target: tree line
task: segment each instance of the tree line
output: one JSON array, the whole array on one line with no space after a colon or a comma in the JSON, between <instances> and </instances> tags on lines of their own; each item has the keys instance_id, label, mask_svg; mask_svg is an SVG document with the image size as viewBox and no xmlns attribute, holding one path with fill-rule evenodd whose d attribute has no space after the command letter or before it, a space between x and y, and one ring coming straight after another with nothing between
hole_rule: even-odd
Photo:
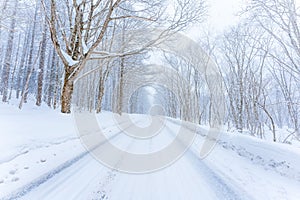
<instances>
[{"instance_id":1,"label":"tree line","mask_svg":"<svg viewBox=\"0 0 300 200\"><path fill-rule=\"evenodd\" d=\"M14 98L19 99L19 108L31 98L39 107L43 102L54 109L60 108L62 113L70 113L72 101L77 106L83 106L92 111L111 110L119 113L126 112L145 113L150 104L148 97L152 95L156 103L164 106L166 115L179 118L201 124L209 124L212 119L212 100L204 75L196 71L192 63L169 52L160 51L160 60L178 72L178 76L170 76L167 81L172 82L172 91L158 86L151 86L157 91L149 96L147 87L140 88L131 97L129 106L124 102L126 87L131 87L125 75L133 71L145 72L145 62L153 50L158 47L159 43L173 34L187 29L189 25L198 23L199 29L206 29L200 22L204 21L208 9L204 0L157 0L149 1L137 0L133 1L117 0L85 0L77 1L65 0L35 1L3 0L0 5L2 11L0 17L0 74L1 78L0 93L3 102L8 102ZM274 141L286 142L299 137L300 89L300 54L299 7L294 0L254 0L245 5L240 14L242 19L239 23L228 28L222 34L207 34L199 33L201 40L197 42L215 61L222 76L226 103L226 114L224 122L229 128L233 127L240 132L247 130L254 136L264 138L266 129L270 129ZM137 46L131 44L137 30L159 30L160 35L153 33L153 40L146 42L141 40ZM278 138L277 130L286 126L290 128L290 134L284 138ZM178 79L179 75L184 77L192 89L187 91Z\"/></svg>"}]
</instances>

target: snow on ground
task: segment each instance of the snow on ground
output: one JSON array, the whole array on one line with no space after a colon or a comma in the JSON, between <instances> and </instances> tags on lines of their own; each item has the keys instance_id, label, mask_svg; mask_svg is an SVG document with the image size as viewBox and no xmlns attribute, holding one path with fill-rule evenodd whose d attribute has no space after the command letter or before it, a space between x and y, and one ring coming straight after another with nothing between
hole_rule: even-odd
<instances>
[{"instance_id":1,"label":"snow on ground","mask_svg":"<svg viewBox=\"0 0 300 200\"><path fill-rule=\"evenodd\" d=\"M203 160L199 159L199 152L207 132L207 127L197 127L197 137L192 147L176 162L168 167L153 173L135 175L116 171L106 167L95 160L85 149L78 138L72 115L65 115L45 107L39 108L27 106L21 111L12 105L0 104L0 199L73 199L150 199L247 199L300 199L300 149L289 145L274 143L257 139L249 136L225 133L221 135L212 153ZM130 152L150 153L162 148L173 140L180 127L180 121L169 119L161 134L150 139L140 141L119 133L120 129L112 118L111 113L105 112L97 116L106 135L117 135L110 138L111 143ZM135 122L142 126L149 123L147 116L137 115L131 115ZM184 124L185 131L190 131L191 124Z\"/></svg>"},{"instance_id":2,"label":"snow on ground","mask_svg":"<svg viewBox=\"0 0 300 200\"><path fill-rule=\"evenodd\" d=\"M281 127L275 126L276 134L276 139L278 143L284 143L292 145L300 148L300 140L293 134L294 130L286 126ZM273 134L270 128L270 127L265 126L264 128L263 140L273 142ZM233 134L242 134L248 136L252 136L251 133L251 131L249 130L244 129L242 133L241 133L236 129L232 127L231 128L225 127L224 126L224 130L229 130L227 131Z\"/></svg>"}]
</instances>

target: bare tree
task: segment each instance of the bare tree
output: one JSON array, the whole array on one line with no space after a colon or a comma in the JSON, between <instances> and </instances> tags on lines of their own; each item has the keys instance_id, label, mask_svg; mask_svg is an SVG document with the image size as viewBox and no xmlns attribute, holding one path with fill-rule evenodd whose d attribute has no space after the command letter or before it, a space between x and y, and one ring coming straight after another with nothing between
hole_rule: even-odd
<instances>
[{"instance_id":1,"label":"bare tree","mask_svg":"<svg viewBox=\"0 0 300 200\"><path fill-rule=\"evenodd\" d=\"M268 109L264 89L270 82L265 79L267 68L268 70L268 57L272 40L265 32L254 25L247 23L242 23L230 29L232 30L226 34L225 33L224 42L220 50L220 54L225 56L220 62L223 68L220 67L224 79L225 87L227 91L228 97L229 116L238 130L242 132L244 128L250 130L251 134L263 137L264 123L264 117L271 119L272 125L274 121L270 111ZM272 126L272 130L275 136L275 127ZM223 67L227 65L227 69ZM266 116L262 115L265 113Z\"/></svg>"},{"instance_id":2,"label":"bare tree","mask_svg":"<svg viewBox=\"0 0 300 200\"><path fill-rule=\"evenodd\" d=\"M181 0L177 0L178 5L172 18L165 18L163 12L166 8L166 4L161 0L147 1L139 0L130 2L123 0L108 0L104 1L98 0L86 1L88 0L74 1L64 0L58 5L55 0L51 0L50 5L42 0L48 23L50 28L51 38L56 50L64 65L65 73L64 84L62 94L62 104L61 111L64 113L70 113L71 99L74 85L74 81L86 64L89 59L96 55L98 59L113 57L121 57L128 53L111 54L111 52L99 51L97 49L108 33L112 22L122 20L141 20L145 22L140 28L144 28L151 25L160 24L164 21L168 26L167 30L178 30L184 28L191 20L197 20L198 12L203 13L203 1ZM141 47L138 52L145 49L145 47ZM140 7L134 6L138 4ZM117 12L122 10L125 12Z\"/></svg>"},{"instance_id":3,"label":"bare tree","mask_svg":"<svg viewBox=\"0 0 300 200\"><path fill-rule=\"evenodd\" d=\"M11 99L12 95L12 91L13 91L15 85L14 83L15 79L15 75L16 69L19 63L18 64L19 55L20 43L21 35L19 32L17 47L17 52L15 56L15 60L13 66L12 74L11 77L11 81L10 81L11 83L9 95L9 98L7 99Z\"/></svg>"},{"instance_id":4,"label":"bare tree","mask_svg":"<svg viewBox=\"0 0 300 200\"><path fill-rule=\"evenodd\" d=\"M299 69L300 61L300 45L299 8L294 0L269 0L265 1L261 0L253 0L249 5L246 11L252 21L264 29L273 39L275 41L273 45L272 51L269 52L269 56L274 60L274 64L272 64L271 73L273 77L278 84L284 100L284 104L288 111L288 115L293 125L293 127L298 136L300 135L299 130L299 124L298 120L299 116L299 95L300 67Z\"/></svg>"},{"instance_id":5,"label":"bare tree","mask_svg":"<svg viewBox=\"0 0 300 200\"><path fill-rule=\"evenodd\" d=\"M26 32L24 41L22 51L21 60L20 60L18 72L17 77L17 83L16 88L17 86L16 93L16 98L18 99L20 95L20 92L23 91L23 83L24 77L23 77L25 69L26 69L26 58L28 54L28 50L27 45L28 44L30 35L29 26L28 26L26 30Z\"/></svg>"},{"instance_id":6,"label":"bare tree","mask_svg":"<svg viewBox=\"0 0 300 200\"><path fill-rule=\"evenodd\" d=\"M34 67L35 63L38 57L34 58L34 54L33 54L35 47L36 32L36 28L38 24L37 18L38 20L38 13L39 7L37 4L35 8L34 19L31 31L31 35L28 58L28 62L26 74L26 82L24 81L25 82L22 93L22 98L19 104L19 108L22 108L22 104L27 102L27 99L29 90L29 86L31 78L32 73L33 75Z\"/></svg>"},{"instance_id":7,"label":"bare tree","mask_svg":"<svg viewBox=\"0 0 300 200\"><path fill-rule=\"evenodd\" d=\"M289 70L297 79L299 82L300 72L299 62L300 52L300 35L299 18L300 14L298 9L294 0L255 0L250 3L247 9L251 19L265 30L272 36L277 43L281 50L280 52L274 52L270 52L270 54L277 62L281 63L283 67ZM281 55L279 57L277 53L282 54L282 51L285 56L283 60Z\"/></svg>"},{"instance_id":8,"label":"bare tree","mask_svg":"<svg viewBox=\"0 0 300 200\"><path fill-rule=\"evenodd\" d=\"M2 86L1 90L3 94L2 99L3 102L6 102L8 97L9 78L11 66L11 61L13 49L14 35L14 31L16 24L16 18L13 17L11 21L9 35L7 42L6 52L4 62L4 66L3 70L2 75L3 86ZM14 5L13 16L15 16L18 8L17 9L18 4L18 0L15 0Z\"/></svg>"}]
</instances>

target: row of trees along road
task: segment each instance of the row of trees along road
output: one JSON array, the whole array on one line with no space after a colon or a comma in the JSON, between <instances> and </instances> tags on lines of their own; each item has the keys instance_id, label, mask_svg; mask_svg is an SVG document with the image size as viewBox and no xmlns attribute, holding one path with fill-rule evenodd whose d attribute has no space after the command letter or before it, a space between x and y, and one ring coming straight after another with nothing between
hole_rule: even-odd
<instances>
[{"instance_id":1,"label":"row of trees along road","mask_svg":"<svg viewBox=\"0 0 300 200\"><path fill-rule=\"evenodd\" d=\"M127 85L122 75L133 70L143 71L144 60L149 57L149 51L170 34L185 30L191 24L199 26L199 30L206 30L204 25L196 22L203 22L208 9L205 0L155 0L151 1L137 0L132 1L120 0L82 0L78 1L66 0L59 1L11 0L1 0L0 5L1 12L0 17L0 93L3 102L8 102L15 96L19 101L19 108L31 98L35 100L39 107L43 102L54 109L60 107L62 113L70 113L72 97L76 94L76 103L98 112L104 109L119 112L133 112L144 113L147 109L147 93L149 89L141 88L132 96L130 109L126 111L123 99L123 92ZM266 128L271 130L274 141L286 142L293 138L299 138L300 88L300 49L299 4L293 0L253 0L243 7L239 14L241 19L239 23L228 28L219 34L199 32L200 39L199 43L216 62L223 79L227 109L225 121L229 128L233 127L241 132L248 129L253 136L264 138ZM211 104L209 92L203 75L197 72L190 62L181 59L169 52L161 52L162 58L166 64L177 70L179 76L184 76L191 86L193 94L184 93L185 88L181 88L181 84L173 84L173 89L183 96L177 97L172 92L157 86L152 87L157 91L151 94L156 101L164 106L168 116L177 117L205 125L211 121ZM135 30L155 29L159 27L161 34L151 42L129 51L126 42L132 37ZM283 138L277 138L277 129L288 126L290 134ZM97 67L87 64L92 60L97 60ZM79 87L74 89L74 83L80 79ZM193 108L190 113L185 112Z\"/></svg>"}]
</instances>

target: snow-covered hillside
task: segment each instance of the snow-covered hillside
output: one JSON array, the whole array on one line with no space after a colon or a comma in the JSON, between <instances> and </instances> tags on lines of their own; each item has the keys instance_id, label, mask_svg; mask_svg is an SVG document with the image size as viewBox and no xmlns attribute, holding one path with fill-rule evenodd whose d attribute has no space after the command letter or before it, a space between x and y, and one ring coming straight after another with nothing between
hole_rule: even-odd
<instances>
[{"instance_id":1,"label":"snow-covered hillside","mask_svg":"<svg viewBox=\"0 0 300 200\"><path fill-rule=\"evenodd\" d=\"M138 174L123 173L106 167L94 159L85 149L79 140L72 116L63 114L46 108L40 108L26 107L21 111L12 105L0 104L0 199L58 199L121 199L125 200L154 199L188 199L192 200L205 199L296 199L300 199L300 149L289 145L267 142L248 136L224 133L220 137L213 151L204 159L199 159L199 152L207 132L207 127L197 127L197 137L192 146L181 158L168 167L152 173ZM171 141L181 125L180 121L169 119L162 133L150 139L141 141L133 138L129 139L122 134L116 134L121 131L113 119L111 113L105 112L97 116L105 133L116 136L111 138L110 142L117 146L125 147L132 152L152 152L162 147ZM131 115L137 124L147 124L148 116L140 115ZM185 131L190 131L189 124L184 124Z\"/></svg>"}]
</instances>

